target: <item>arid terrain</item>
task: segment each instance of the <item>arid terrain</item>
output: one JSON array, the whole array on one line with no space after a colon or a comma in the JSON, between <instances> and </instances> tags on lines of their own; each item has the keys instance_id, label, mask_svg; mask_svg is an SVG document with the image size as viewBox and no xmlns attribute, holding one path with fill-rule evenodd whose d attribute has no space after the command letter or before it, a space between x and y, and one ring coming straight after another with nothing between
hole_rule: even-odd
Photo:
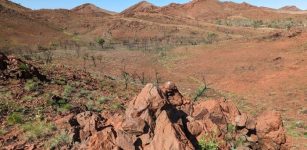
<instances>
[{"instance_id":1,"label":"arid terrain","mask_svg":"<svg viewBox=\"0 0 307 150\"><path fill-rule=\"evenodd\" d=\"M287 6L277 9L258 7L245 3L222 2L215 0L194 0L185 4L171 4L159 7L145 1L136 4L119 13L109 11L88 3L71 9L50 9L32 10L7 0L0 0L0 149L166 149L206 149L210 150L221 149L285 149L302 150L307 148L307 12L294 6Z\"/></svg>"}]
</instances>

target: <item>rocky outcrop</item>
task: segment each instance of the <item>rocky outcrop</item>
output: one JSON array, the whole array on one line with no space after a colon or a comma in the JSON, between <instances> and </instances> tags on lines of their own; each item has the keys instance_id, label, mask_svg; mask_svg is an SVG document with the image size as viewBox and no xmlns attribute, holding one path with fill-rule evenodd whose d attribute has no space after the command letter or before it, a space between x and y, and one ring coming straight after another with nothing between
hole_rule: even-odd
<instances>
[{"instance_id":1,"label":"rocky outcrop","mask_svg":"<svg viewBox=\"0 0 307 150\"><path fill-rule=\"evenodd\" d=\"M275 112L267 112L260 115L255 119L247 114L240 112L233 102L224 99L199 101L193 104L183 98L174 83L168 82L158 88L152 84L147 84L136 98L129 103L124 116L116 114L103 113L109 117L103 117L100 115L89 111L69 116L69 120L74 141L73 149L135 149L154 150L158 149L165 150L173 149L180 150L186 150L201 149L208 143L220 149L271 149L276 150L281 149L285 149L286 137L280 115Z\"/></svg>"},{"instance_id":2,"label":"rocky outcrop","mask_svg":"<svg viewBox=\"0 0 307 150\"><path fill-rule=\"evenodd\" d=\"M37 68L32 65L21 60L13 56L7 56L4 54L0 52L0 79L16 78L17 79L29 79L35 77L42 81L48 81L45 75L42 75Z\"/></svg>"}]
</instances>

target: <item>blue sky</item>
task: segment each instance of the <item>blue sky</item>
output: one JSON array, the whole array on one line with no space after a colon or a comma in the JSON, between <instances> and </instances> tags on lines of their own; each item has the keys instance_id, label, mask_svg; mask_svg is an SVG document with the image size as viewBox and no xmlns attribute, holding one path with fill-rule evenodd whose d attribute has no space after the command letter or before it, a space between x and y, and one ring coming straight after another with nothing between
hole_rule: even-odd
<instances>
[{"instance_id":1,"label":"blue sky","mask_svg":"<svg viewBox=\"0 0 307 150\"><path fill-rule=\"evenodd\" d=\"M13 1L29 8L35 9L50 8L65 8L69 9L82 4L85 3L92 3L102 8L113 11L119 12L130 6L139 2L141 1L139 0L11 0ZM295 5L300 8L303 9L307 9L307 0L233 0L231 1L238 2L247 2L251 4L259 6L263 6L275 8L279 8L286 5ZM161 6L166 5L172 2L181 3L185 3L189 1L190 0L147 0L150 2L156 5Z\"/></svg>"}]
</instances>

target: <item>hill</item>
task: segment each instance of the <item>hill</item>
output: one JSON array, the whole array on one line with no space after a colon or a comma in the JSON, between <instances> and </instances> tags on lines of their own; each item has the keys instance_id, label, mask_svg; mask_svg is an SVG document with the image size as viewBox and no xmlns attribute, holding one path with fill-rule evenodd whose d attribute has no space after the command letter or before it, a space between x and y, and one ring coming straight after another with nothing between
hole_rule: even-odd
<instances>
[{"instance_id":1,"label":"hill","mask_svg":"<svg viewBox=\"0 0 307 150\"><path fill-rule=\"evenodd\" d=\"M45 35L55 34L49 37L70 36L76 42L83 45L94 42L97 37L103 37L110 43L115 43L120 45L125 43L129 45L137 43L142 45L168 43L168 45L189 44L194 44L204 42L208 33L216 33L221 39L230 38L236 38L244 36L258 35L260 33L249 29L238 29L232 26L256 27L263 26L273 28L285 28L286 25L272 25L271 21L277 20L278 21L289 18L300 18L304 15L298 15L283 13L268 8L258 7L245 3L221 2L217 0L194 0L185 4L177 4L173 3L163 7L158 7L148 2L144 1L130 7L118 14L102 9L92 4L87 3L70 10L64 9L53 9L31 10L10 2L11 1L4 1L11 7L4 7L8 10L23 10L15 12L33 21L30 23L26 23L25 27L29 24L35 22L38 27L42 26L46 29L38 28L44 30L39 32L48 31ZM19 17L11 16L7 18L15 18L7 22L15 21L18 24ZM16 28L15 32L23 28L23 26L19 25L20 29ZM224 22L216 24L217 20ZM2 28L3 32L10 32ZM264 20L268 22L264 25ZM33 32L31 30L25 29L25 30ZM36 42L41 40L32 40ZM2 35L14 36L6 34ZM259 22L263 24L258 25Z\"/></svg>"},{"instance_id":2,"label":"hill","mask_svg":"<svg viewBox=\"0 0 307 150\"><path fill-rule=\"evenodd\" d=\"M278 10L292 11L302 11L302 10L295 6L285 6L281 8Z\"/></svg>"},{"instance_id":3,"label":"hill","mask_svg":"<svg viewBox=\"0 0 307 150\"><path fill-rule=\"evenodd\" d=\"M58 41L63 40L68 37L62 33L60 29L47 23L41 22L36 19L34 19L27 15L31 10L16 4L9 1L5 1L1 1L0 10L1 15L0 16L0 27L1 25L0 32L0 47L9 47L28 46L35 47L38 45L49 45L53 41ZM3 2L5 2L4 6Z\"/></svg>"},{"instance_id":4,"label":"hill","mask_svg":"<svg viewBox=\"0 0 307 150\"><path fill-rule=\"evenodd\" d=\"M16 3L12 2L8 0L0 0L0 7L3 7L13 10L20 12L30 11L32 9L27 8Z\"/></svg>"},{"instance_id":5,"label":"hill","mask_svg":"<svg viewBox=\"0 0 307 150\"><path fill-rule=\"evenodd\" d=\"M158 7L146 1L142 1L132 6L121 12L121 14L128 15L136 13L143 12L151 13L155 11Z\"/></svg>"},{"instance_id":6,"label":"hill","mask_svg":"<svg viewBox=\"0 0 307 150\"><path fill-rule=\"evenodd\" d=\"M72 9L73 12L80 13L86 13L84 14L93 13L103 13L111 15L111 14L115 14L115 12L109 11L98 7L92 4L88 3L81 5L76 7Z\"/></svg>"}]
</instances>

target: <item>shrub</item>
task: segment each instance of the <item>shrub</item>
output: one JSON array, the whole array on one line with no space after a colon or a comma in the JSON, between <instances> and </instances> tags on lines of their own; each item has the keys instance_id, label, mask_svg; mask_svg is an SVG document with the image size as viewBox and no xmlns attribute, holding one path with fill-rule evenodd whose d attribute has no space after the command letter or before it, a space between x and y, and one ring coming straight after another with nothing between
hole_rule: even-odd
<instances>
[{"instance_id":1,"label":"shrub","mask_svg":"<svg viewBox=\"0 0 307 150\"><path fill-rule=\"evenodd\" d=\"M72 107L72 105L68 103L67 103L60 105L57 109L58 112L62 112L63 113L69 111Z\"/></svg>"},{"instance_id":2,"label":"shrub","mask_svg":"<svg viewBox=\"0 0 307 150\"><path fill-rule=\"evenodd\" d=\"M78 95L79 99L80 98L84 97L82 98L88 98L90 96L91 92L87 90L81 89Z\"/></svg>"},{"instance_id":3,"label":"shrub","mask_svg":"<svg viewBox=\"0 0 307 150\"><path fill-rule=\"evenodd\" d=\"M29 92L32 91L37 91L39 87L39 83L33 80L27 80L27 83L26 81L24 89Z\"/></svg>"},{"instance_id":4,"label":"shrub","mask_svg":"<svg viewBox=\"0 0 307 150\"><path fill-rule=\"evenodd\" d=\"M2 136L6 134L8 132L4 129L0 129L0 136Z\"/></svg>"},{"instance_id":5,"label":"shrub","mask_svg":"<svg viewBox=\"0 0 307 150\"><path fill-rule=\"evenodd\" d=\"M29 140L33 140L44 137L45 136L51 133L51 132L56 130L56 128L54 124L48 123L44 121L36 120L37 121L29 122L27 123L22 126L22 128L25 134L25 137Z\"/></svg>"},{"instance_id":6,"label":"shrub","mask_svg":"<svg viewBox=\"0 0 307 150\"><path fill-rule=\"evenodd\" d=\"M263 21L261 20L256 20L255 22L254 20L252 26L255 28L259 28L262 24L263 26Z\"/></svg>"},{"instance_id":7,"label":"shrub","mask_svg":"<svg viewBox=\"0 0 307 150\"><path fill-rule=\"evenodd\" d=\"M23 63L19 65L19 68L20 70L25 72L29 70L29 66L27 64Z\"/></svg>"},{"instance_id":8,"label":"shrub","mask_svg":"<svg viewBox=\"0 0 307 150\"><path fill-rule=\"evenodd\" d=\"M21 113L14 112L7 117L7 121L9 125L20 124L23 122L23 118L22 120L23 117Z\"/></svg>"},{"instance_id":9,"label":"shrub","mask_svg":"<svg viewBox=\"0 0 307 150\"><path fill-rule=\"evenodd\" d=\"M91 111L93 111L95 106L95 103L92 101L88 101L86 104L87 109Z\"/></svg>"},{"instance_id":10,"label":"shrub","mask_svg":"<svg viewBox=\"0 0 307 150\"><path fill-rule=\"evenodd\" d=\"M117 103L113 103L110 108L112 109L110 110L115 110L124 109L124 107L121 103L115 102Z\"/></svg>"},{"instance_id":11,"label":"shrub","mask_svg":"<svg viewBox=\"0 0 307 150\"><path fill-rule=\"evenodd\" d=\"M71 97L72 92L75 90L74 87L70 86L71 85L66 85L64 88L63 97L67 99L70 97Z\"/></svg>"},{"instance_id":12,"label":"shrub","mask_svg":"<svg viewBox=\"0 0 307 150\"><path fill-rule=\"evenodd\" d=\"M68 133L64 132L60 133L59 135L57 135L49 140L45 145L45 148L48 149L54 149L64 145L68 145L72 142L72 138L71 135L70 137Z\"/></svg>"},{"instance_id":13,"label":"shrub","mask_svg":"<svg viewBox=\"0 0 307 150\"><path fill-rule=\"evenodd\" d=\"M105 103L110 99L108 98L103 96L101 97L97 100L99 104L104 104Z\"/></svg>"},{"instance_id":14,"label":"shrub","mask_svg":"<svg viewBox=\"0 0 307 150\"><path fill-rule=\"evenodd\" d=\"M48 101L49 106L50 105L59 112L65 112L69 111L72 107L69 103L69 101L68 100L58 96L48 96L51 97Z\"/></svg>"},{"instance_id":15,"label":"shrub","mask_svg":"<svg viewBox=\"0 0 307 150\"><path fill-rule=\"evenodd\" d=\"M214 137L210 136L207 134L198 141L198 144L201 150L218 150L218 147L219 145L217 141Z\"/></svg>"},{"instance_id":16,"label":"shrub","mask_svg":"<svg viewBox=\"0 0 307 150\"><path fill-rule=\"evenodd\" d=\"M26 96L22 98L24 99L22 100L30 101L34 98L31 96Z\"/></svg>"},{"instance_id":17,"label":"shrub","mask_svg":"<svg viewBox=\"0 0 307 150\"><path fill-rule=\"evenodd\" d=\"M236 126L231 124L228 124L227 127L227 132L230 133L234 133L236 130Z\"/></svg>"},{"instance_id":18,"label":"shrub","mask_svg":"<svg viewBox=\"0 0 307 150\"><path fill-rule=\"evenodd\" d=\"M207 36L206 40L205 40L207 44L211 44L217 40L218 36L216 33L211 33L211 32L207 34Z\"/></svg>"},{"instance_id":19,"label":"shrub","mask_svg":"<svg viewBox=\"0 0 307 150\"><path fill-rule=\"evenodd\" d=\"M101 38L97 38L96 42L103 48L104 48L105 40Z\"/></svg>"}]
</instances>

